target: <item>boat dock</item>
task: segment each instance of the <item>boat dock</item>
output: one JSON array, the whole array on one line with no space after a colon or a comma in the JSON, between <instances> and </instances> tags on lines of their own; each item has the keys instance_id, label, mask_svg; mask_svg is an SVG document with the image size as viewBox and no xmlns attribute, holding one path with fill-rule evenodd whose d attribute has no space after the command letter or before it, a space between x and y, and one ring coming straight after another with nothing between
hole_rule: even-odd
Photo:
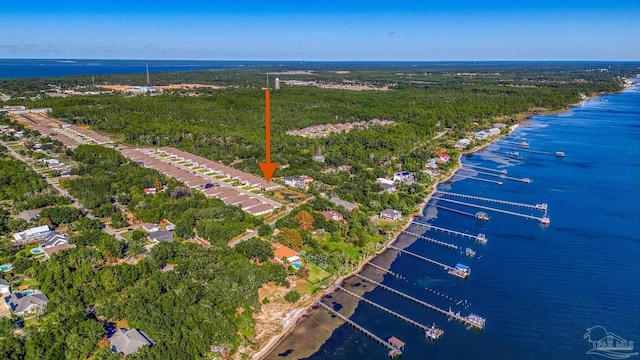
<instances>
[{"instance_id":1,"label":"boat dock","mask_svg":"<svg viewBox=\"0 0 640 360\"><path fill-rule=\"evenodd\" d=\"M501 170L490 168L481 167L476 165L466 164L462 164L462 167L465 167L477 169L484 170L497 173L500 174L507 174L507 169L501 169Z\"/></svg>"},{"instance_id":2,"label":"boat dock","mask_svg":"<svg viewBox=\"0 0 640 360\"><path fill-rule=\"evenodd\" d=\"M456 177L464 179L474 180L491 183L499 185L503 185L503 182L494 180L481 178L472 176L461 175L456 173L455 175L454 173L454 177ZM464 169L460 169L459 171L464 171Z\"/></svg>"},{"instance_id":3,"label":"boat dock","mask_svg":"<svg viewBox=\"0 0 640 360\"><path fill-rule=\"evenodd\" d=\"M444 247L456 250L458 249L458 246L445 242L440 241L418 234L404 230L401 233L409 235L414 236L422 240Z\"/></svg>"},{"instance_id":4,"label":"boat dock","mask_svg":"<svg viewBox=\"0 0 640 360\"><path fill-rule=\"evenodd\" d=\"M430 259L418 254L402 249L396 247L389 244L388 248L394 249L398 251L402 254L402 253L410 255L416 258L424 261L441 267L445 269L449 273L447 274L453 275L462 279L466 279L470 274L469 268L465 266L467 269L462 269L457 266L456 267L452 267L434 260Z\"/></svg>"},{"instance_id":5,"label":"boat dock","mask_svg":"<svg viewBox=\"0 0 640 360\"><path fill-rule=\"evenodd\" d=\"M336 311L329 306L314 298L314 303L319 305L323 307L334 315L338 317L356 329L360 331L377 342L389 349L389 356L391 357L400 356L402 353L400 349L388 342L379 337L363 327L354 322L345 316Z\"/></svg>"},{"instance_id":6,"label":"boat dock","mask_svg":"<svg viewBox=\"0 0 640 360\"><path fill-rule=\"evenodd\" d=\"M389 270L379 266L369 261L367 264L377 269L396 277L398 276L397 274Z\"/></svg>"},{"instance_id":7,"label":"boat dock","mask_svg":"<svg viewBox=\"0 0 640 360\"><path fill-rule=\"evenodd\" d=\"M461 232L436 226L429 224L413 221L410 223L412 224L424 227L428 230L432 230L431 229L452 235L465 237L476 241L481 242L478 240L484 240L486 243L486 236L480 232L477 236L466 233Z\"/></svg>"},{"instance_id":8,"label":"boat dock","mask_svg":"<svg viewBox=\"0 0 640 360\"><path fill-rule=\"evenodd\" d=\"M463 194L455 193L440 191L436 191L435 194L446 196L458 197L466 199L489 202L498 204L511 206L520 207L544 211L547 210L547 204L545 203L533 205L496 199L475 196ZM437 199L442 199L441 197Z\"/></svg>"},{"instance_id":9,"label":"boat dock","mask_svg":"<svg viewBox=\"0 0 640 360\"><path fill-rule=\"evenodd\" d=\"M484 328L486 319L474 314L463 316L459 312L455 313L450 309L448 311L431 304L418 299L395 289L377 282L359 274L353 274L360 278L384 289L390 292L421 305L446 316L451 319L453 319L463 323L469 328L474 328L480 330Z\"/></svg>"},{"instance_id":10,"label":"boat dock","mask_svg":"<svg viewBox=\"0 0 640 360\"><path fill-rule=\"evenodd\" d=\"M529 178L519 178L508 176L504 173L492 173L481 171L480 171L473 169L466 169L463 167L458 171L475 172L479 174L490 176L497 177L502 179L516 181L526 183L530 183L533 181ZM501 184L503 183L501 182L497 182ZM482 179L485 180L487 179Z\"/></svg>"},{"instance_id":11,"label":"boat dock","mask_svg":"<svg viewBox=\"0 0 640 360\"><path fill-rule=\"evenodd\" d=\"M534 150L526 148L523 148L519 147L518 149L519 151L532 153L546 155L557 156L556 154L557 152L542 151L538 150ZM511 147L508 145L512 145L510 143L506 143L507 146L505 147Z\"/></svg>"},{"instance_id":12,"label":"boat dock","mask_svg":"<svg viewBox=\"0 0 640 360\"><path fill-rule=\"evenodd\" d=\"M436 204L432 203L430 203L426 205L428 206L432 206L436 208L445 210L449 211L463 215L472 217L476 217L476 215L471 213L456 209L451 208Z\"/></svg>"},{"instance_id":13,"label":"boat dock","mask_svg":"<svg viewBox=\"0 0 640 360\"><path fill-rule=\"evenodd\" d=\"M438 200L450 202L466 206L478 208L502 213L526 218L529 219L533 219L543 224L549 224L549 219L546 215L546 210L544 216L540 217L519 213L506 210L499 209L475 204L467 203L450 199L442 198L438 198Z\"/></svg>"},{"instance_id":14,"label":"boat dock","mask_svg":"<svg viewBox=\"0 0 640 360\"><path fill-rule=\"evenodd\" d=\"M430 332L435 331L436 335L439 331L440 332L435 339L439 338L443 332L441 329L434 328L434 326L429 327L407 317L393 311L383 306L361 296L356 294L349 290L337 284L337 288L358 299L389 314L390 314L408 323L417 327L425 332L425 337Z\"/></svg>"}]
</instances>

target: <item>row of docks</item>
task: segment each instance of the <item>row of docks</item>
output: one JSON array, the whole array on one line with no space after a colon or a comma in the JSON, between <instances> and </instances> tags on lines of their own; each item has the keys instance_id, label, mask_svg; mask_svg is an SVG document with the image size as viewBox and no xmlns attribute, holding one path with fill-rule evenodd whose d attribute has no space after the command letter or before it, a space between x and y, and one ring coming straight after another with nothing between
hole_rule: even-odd
<instances>
[{"instance_id":1,"label":"row of docks","mask_svg":"<svg viewBox=\"0 0 640 360\"><path fill-rule=\"evenodd\" d=\"M389 357L396 357L402 355L402 346L398 346L395 341L391 341L396 337L389 338L385 340L379 337L365 328L351 320L347 317L341 314L335 310L331 307L317 300L314 300L314 303L324 308L334 315L338 317L356 329L369 337L378 343L386 347L389 351Z\"/></svg>"},{"instance_id":2,"label":"row of docks","mask_svg":"<svg viewBox=\"0 0 640 360\"><path fill-rule=\"evenodd\" d=\"M443 201L465 206L477 208L485 210L492 211L525 218L530 219L536 220L544 225L547 225L551 222L547 215L546 208L543 216L534 216L506 210L475 204L459 201L442 197L436 199L439 201ZM541 204L541 206L546 206L546 204Z\"/></svg>"},{"instance_id":3,"label":"row of docks","mask_svg":"<svg viewBox=\"0 0 640 360\"><path fill-rule=\"evenodd\" d=\"M458 197L466 199L489 202L504 205L512 206L521 207L538 210L547 210L547 204L545 203L535 205L515 202L496 199L475 196L463 194L449 192L439 191L434 192L439 195L446 196Z\"/></svg>"},{"instance_id":4,"label":"row of docks","mask_svg":"<svg viewBox=\"0 0 640 360\"><path fill-rule=\"evenodd\" d=\"M498 141L511 148L519 147L519 151L545 155L549 155L559 157L564 157L564 152L560 151L556 151L556 152L536 150L529 149L529 144L525 141L520 143L516 143L506 140L502 139Z\"/></svg>"},{"instance_id":5,"label":"row of docks","mask_svg":"<svg viewBox=\"0 0 640 360\"><path fill-rule=\"evenodd\" d=\"M478 235L474 235L453 230L435 226L427 223L423 223L415 221L411 221L411 224L420 226L424 228L428 231L433 230L442 232L451 235L464 237L475 241L479 243L486 244L488 240L485 234L479 232Z\"/></svg>"},{"instance_id":6,"label":"row of docks","mask_svg":"<svg viewBox=\"0 0 640 360\"><path fill-rule=\"evenodd\" d=\"M470 329L482 330L485 325L486 319L476 314L470 314L466 316L461 315L460 312L453 312L451 309L447 310L442 309L434 305L418 299L409 295L359 274L353 274L357 277L364 281L369 282L381 288L406 299L412 301L429 309L435 311L444 315L451 319L461 322Z\"/></svg>"},{"instance_id":7,"label":"row of docks","mask_svg":"<svg viewBox=\"0 0 640 360\"><path fill-rule=\"evenodd\" d=\"M450 266L415 253L396 247L390 244L387 248L395 250L402 254L406 254L431 264L441 267L448 272L448 274L464 279L466 279L470 274L470 268L462 264L458 264L454 267Z\"/></svg>"},{"instance_id":8,"label":"row of docks","mask_svg":"<svg viewBox=\"0 0 640 360\"><path fill-rule=\"evenodd\" d=\"M383 306L361 296L356 294L349 290L339 285L338 284L337 288L350 295L374 307L400 319L410 324L415 326L424 331L425 337L429 338L432 340L436 340L445 332L435 326L435 324L429 327L389 309Z\"/></svg>"},{"instance_id":9,"label":"row of docks","mask_svg":"<svg viewBox=\"0 0 640 360\"><path fill-rule=\"evenodd\" d=\"M462 175L457 172L453 175L453 177L462 179L466 179L478 181L491 183L499 185L503 185L503 182L494 180L481 178L473 176ZM461 171L465 171L462 169L458 170Z\"/></svg>"}]
</instances>

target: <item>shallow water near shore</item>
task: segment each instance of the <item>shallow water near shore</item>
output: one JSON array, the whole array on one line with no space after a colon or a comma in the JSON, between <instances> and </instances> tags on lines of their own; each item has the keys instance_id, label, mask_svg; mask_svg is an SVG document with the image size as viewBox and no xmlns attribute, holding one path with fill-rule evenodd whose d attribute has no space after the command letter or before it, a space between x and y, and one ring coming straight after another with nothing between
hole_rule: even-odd
<instances>
[{"instance_id":1,"label":"shallow water near shore","mask_svg":"<svg viewBox=\"0 0 640 360\"><path fill-rule=\"evenodd\" d=\"M398 255L389 268L399 276L384 275L384 284L444 309L477 314L488 319L484 331L468 330L461 324L380 288L365 293L366 298L426 325L434 323L446 332L437 342L428 341L418 328L364 303L359 304L350 318L382 338L394 336L406 342L403 359L539 359L598 358L585 353L594 346L584 336L589 327L599 325L625 339L640 345L640 263L640 136L640 87L636 86L621 93L600 96L561 114L534 116L530 125L519 127L510 137L462 159L463 164L508 170L508 176L534 179L530 184L505 180L503 185L471 179L462 179L438 186L439 190L530 204L547 203L551 224L545 227L534 220L488 211L491 218L487 223L443 209L425 208L425 213L436 214L435 218L425 216L415 220L475 235L482 231L489 239L486 245L431 230L425 236L460 246L456 251L403 235L398 239L407 250L450 265L460 262L472 267L471 276L465 280L450 276L441 268L407 255ZM275 353L280 359L387 359L387 349L344 323L337 328L319 350L309 357L298 350L307 342L317 342L311 332L287 353ZM566 158L528 152L507 143L526 140L531 150L564 151ZM506 207L473 200L455 199L461 201L510 210L529 215L542 216L539 210ZM481 210L439 200L437 204L473 213ZM506 151L518 151L527 158L519 160L504 156ZM478 252L475 258L465 257L466 246ZM425 228L410 226L409 231L423 233ZM383 272L368 267L367 272L377 271L379 280ZM352 290L354 281L347 281L345 287ZM476 175L486 179L499 180L485 175Z\"/></svg>"}]
</instances>

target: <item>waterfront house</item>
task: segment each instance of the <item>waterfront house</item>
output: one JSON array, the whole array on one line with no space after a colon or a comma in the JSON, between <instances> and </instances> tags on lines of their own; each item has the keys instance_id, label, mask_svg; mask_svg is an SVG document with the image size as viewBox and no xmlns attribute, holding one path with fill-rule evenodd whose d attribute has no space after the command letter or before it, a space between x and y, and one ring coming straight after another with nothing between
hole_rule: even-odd
<instances>
[{"instance_id":1,"label":"waterfront house","mask_svg":"<svg viewBox=\"0 0 640 360\"><path fill-rule=\"evenodd\" d=\"M397 183L402 183L410 185L411 184L415 182L415 178L413 174L410 172L406 171L402 171L395 174L394 173L393 181Z\"/></svg>"},{"instance_id":2,"label":"waterfront house","mask_svg":"<svg viewBox=\"0 0 640 360\"><path fill-rule=\"evenodd\" d=\"M459 149L464 149L468 146L469 146L471 142L469 139L463 138L464 139L460 139L455 143L454 148Z\"/></svg>"},{"instance_id":3,"label":"waterfront house","mask_svg":"<svg viewBox=\"0 0 640 360\"><path fill-rule=\"evenodd\" d=\"M386 209L382 211L381 211L379 215L381 219L390 220L394 220L392 221L398 220L401 218L402 214L400 211L392 209Z\"/></svg>"},{"instance_id":4,"label":"waterfront house","mask_svg":"<svg viewBox=\"0 0 640 360\"><path fill-rule=\"evenodd\" d=\"M438 159L435 160L438 161L442 163L445 163L449 161L450 160L450 156L447 154L443 152L437 154L438 158Z\"/></svg>"},{"instance_id":5,"label":"waterfront house","mask_svg":"<svg viewBox=\"0 0 640 360\"><path fill-rule=\"evenodd\" d=\"M142 331L135 329L131 329L127 330L123 329L118 329L109 339L112 352L116 353L120 353L126 356L136 352L139 349L144 346L153 346L154 342Z\"/></svg>"},{"instance_id":6,"label":"waterfront house","mask_svg":"<svg viewBox=\"0 0 640 360\"><path fill-rule=\"evenodd\" d=\"M274 257L278 262L284 263L283 260L284 258L289 263L300 262L301 259L299 253L292 249L282 244L278 243L273 243L274 253Z\"/></svg>"}]
</instances>

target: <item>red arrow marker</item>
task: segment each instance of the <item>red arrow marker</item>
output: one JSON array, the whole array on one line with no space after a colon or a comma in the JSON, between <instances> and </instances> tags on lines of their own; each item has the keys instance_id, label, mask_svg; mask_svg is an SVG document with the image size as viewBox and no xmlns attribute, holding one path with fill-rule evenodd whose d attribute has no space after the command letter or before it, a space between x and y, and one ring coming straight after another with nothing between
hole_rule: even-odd
<instances>
[{"instance_id":1,"label":"red arrow marker","mask_svg":"<svg viewBox=\"0 0 640 360\"><path fill-rule=\"evenodd\" d=\"M270 181L276 168L279 163L271 163L270 154L271 143L270 138L270 91L265 89L265 117L266 139L266 161L263 163L258 163L261 169L265 178L268 182Z\"/></svg>"}]
</instances>

